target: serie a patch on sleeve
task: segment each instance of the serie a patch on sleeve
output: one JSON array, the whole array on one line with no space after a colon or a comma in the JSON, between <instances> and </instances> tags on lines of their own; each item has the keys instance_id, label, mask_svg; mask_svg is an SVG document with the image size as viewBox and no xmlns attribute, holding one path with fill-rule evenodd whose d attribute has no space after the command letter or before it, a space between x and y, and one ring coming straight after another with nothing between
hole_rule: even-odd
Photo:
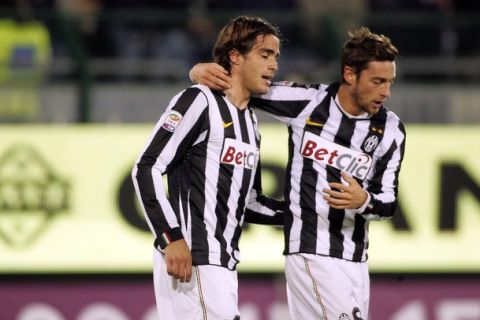
<instances>
[{"instance_id":1,"label":"serie a patch on sleeve","mask_svg":"<svg viewBox=\"0 0 480 320\"><path fill-rule=\"evenodd\" d=\"M175 111L171 110L173 111L170 111L163 124L162 125L163 128L168 131L173 132L174 132L176 128L181 121L183 117L179 112Z\"/></svg>"}]
</instances>

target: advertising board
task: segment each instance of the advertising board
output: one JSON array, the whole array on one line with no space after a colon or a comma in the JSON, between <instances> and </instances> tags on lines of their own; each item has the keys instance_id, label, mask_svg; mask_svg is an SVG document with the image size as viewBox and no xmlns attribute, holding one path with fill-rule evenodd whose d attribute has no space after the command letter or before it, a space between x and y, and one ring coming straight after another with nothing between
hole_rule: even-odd
<instances>
[{"instance_id":1,"label":"advertising board","mask_svg":"<svg viewBox=\"0 0 480 320\"><path fill-rule=\"evenodd\" d=\"M134 161L142 149L151 129L150 125L28 126L1 125L0 133L0 273L146 273L150 272L153 237L146 224L134 194L130 174ZM480 268L480 251L477 247L480 223L480 130L479 126L408 126L406 152L400 177L399 206L393 220L370 223L369 265L372 272L478 272ZM242 259L238 269L242 272L281 272L283 268L283 236L280 228L256 225L247 225L240 243ZM287 158L287 129L280 125L266 124L261 126L262 142L263 187L265 193L278 198L282 197L284 174Z\"/></svg>"}]
</instances>

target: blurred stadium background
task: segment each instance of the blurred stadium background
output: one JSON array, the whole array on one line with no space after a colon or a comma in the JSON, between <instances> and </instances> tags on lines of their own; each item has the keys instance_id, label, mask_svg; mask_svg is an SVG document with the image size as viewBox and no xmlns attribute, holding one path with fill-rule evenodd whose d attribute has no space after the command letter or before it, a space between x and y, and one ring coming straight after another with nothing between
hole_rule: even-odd
<instances>
[{"instance_id":1,"label":"blurred stadium background","mask_svg":"<svg viewBox=\"0 0 480 320\"><path fill-rule=\"evenodd\" d=\"M339 75L338 53L348 30L364 25L391 38L402 54L397 63L397 78L389 105L407 124L407 151L401 175L400 207L393 221L371 223L370 264L372 283L371 320L480 320L480 255L479 244L480 214L480 0L244 0L0 0L0 320L156 320L151 275L152 238L135 201L129 172L149 133L171 96L189 84L188 71L197 61L210 61L210 48L220 27L235 15L249 13L263 16L279 25L288 41L283 44L278 79L310 83L335 81ZM241 242L242 258L239 270L242 320L288 319L283 273L282 236L279 229L248 225ZM286 155L286 129L260 113L262 124L265 192L280 197Z\"/></svg>"}]
</instances>

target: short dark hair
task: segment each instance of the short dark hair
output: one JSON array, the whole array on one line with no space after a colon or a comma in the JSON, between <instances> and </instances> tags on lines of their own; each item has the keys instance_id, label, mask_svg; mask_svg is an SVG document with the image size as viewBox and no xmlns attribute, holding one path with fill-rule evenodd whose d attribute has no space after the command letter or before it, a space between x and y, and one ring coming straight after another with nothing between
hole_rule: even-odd
<instances>
[{"instance_id":1,"label":"short dark hair","mask_svg":"<svg viewBox=\"0 0 480 320\"><path fill-rule=\"evenodd\" d=\"M212 51L212 55L215 62L219 64L227 70L230 71L231 67L230 58L230 52L234 49L238 50L239 53L243 55L247 54L252 48L258 35L273 35L281 39L281 33L278 27L263 18L254 16L243 15L233 19L223 27L218 36Z\"/></svg>"},{"instance_id":2,"label":"short dark hair","mask_svg":"<svg viewBox=\"0 0 480 320\"><path fill-rule=\"evenodd\" d=\"M353 32L349 32L349 38L344 44L341 57L341 65L342 81L343 79L343 71L346 65L353 68L358 76L363 70L367 68L368 64L373 61L394 61L399 54L398 49L394 46L389 38L384 35L371 32L367 27L362 27Z\"/></svg>"}]
</instances>

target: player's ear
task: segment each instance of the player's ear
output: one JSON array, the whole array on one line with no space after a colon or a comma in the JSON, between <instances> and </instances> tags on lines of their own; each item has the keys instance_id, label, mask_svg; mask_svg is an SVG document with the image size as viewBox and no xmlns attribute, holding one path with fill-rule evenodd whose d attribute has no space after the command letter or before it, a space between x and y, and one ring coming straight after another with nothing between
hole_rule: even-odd
<instances>
[{"instance_id":1,"label":"player's ear","mask_svg":"<svg viewBox=\"0 0 480 320\"><path fill-rule=\"evenodd\" d=\"M345 66L343 70L343 77L345 82L351 85L356 81L356 78L357 76L355 72L354 68L353 68L349 66Z\"/></svg>"},{"instance_id":2,"label":"player's ear","mask_svg":"<svg viewBox=\"0 0 480 320\"><path fill-rule=\"evenodd\" d=\"M240 56L241 56L238 50L234 49L230 51L229 56L229 57L231 64L236 65L238 65L240 61Z\"/></svg>"}]
</instances>

